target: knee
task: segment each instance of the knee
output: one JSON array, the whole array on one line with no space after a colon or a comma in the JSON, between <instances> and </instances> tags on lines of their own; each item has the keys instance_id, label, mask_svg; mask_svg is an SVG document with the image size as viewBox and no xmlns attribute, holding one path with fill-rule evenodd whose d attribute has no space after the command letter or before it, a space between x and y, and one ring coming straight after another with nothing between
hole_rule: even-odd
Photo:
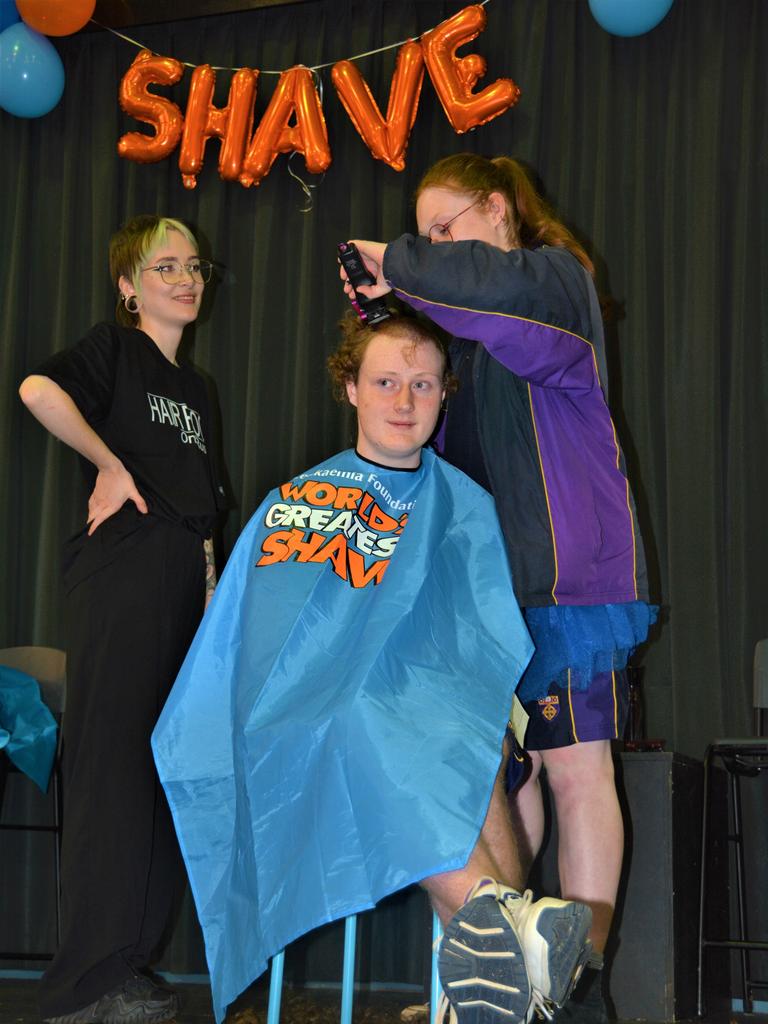
<instances>
[{"instance_id":1,"label":"knee","mask_svg":"<svg viewBox=\"0 0 768 1024\"><path fill-rule=\"evenodd\" d=\"M610 745L606 740L593 744L584 744L547 752L544 761L549 786L557 797L566 798L576 795L582 798L586 793L599 794L615 790L614 768Z\"/></svg>"}]
</instances>

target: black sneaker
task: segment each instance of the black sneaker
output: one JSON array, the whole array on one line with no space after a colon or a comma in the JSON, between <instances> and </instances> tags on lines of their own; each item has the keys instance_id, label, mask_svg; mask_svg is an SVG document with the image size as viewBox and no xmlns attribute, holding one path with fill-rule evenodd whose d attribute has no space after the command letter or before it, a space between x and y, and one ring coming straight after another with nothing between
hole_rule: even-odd
<instances>
[{"instance_id":1,"label":"black sneaker","mask_svg":"<svg viewBox=\"0 0 768 1024\"><path fill-rule=\"evenodd\" d=\"M45 1018L45 1024L159 1024L173 1019L178 1011L178 998L175 992L155 984L148 977L134 976L86 1007L68 1014Z\"/></svg>"},{"instance_id":2,"label":"black sneaker","mask_svg":"<svg viewBox=\"0 0 768 1024\"><path fill-rule=\"evenodd\" d=\"M554 1024L609 1024L609 1020L602 990L602 970L593 968L588 966L584 971L579 981L568 1000L564 1003L562 1007L556 1010L553 1018Z\"/></svg>"}]
</instances>

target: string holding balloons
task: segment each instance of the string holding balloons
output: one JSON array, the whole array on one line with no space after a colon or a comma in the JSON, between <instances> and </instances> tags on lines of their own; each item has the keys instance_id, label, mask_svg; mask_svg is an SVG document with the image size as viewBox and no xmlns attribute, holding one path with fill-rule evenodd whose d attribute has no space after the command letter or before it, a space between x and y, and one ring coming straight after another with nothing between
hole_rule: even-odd
<instances>
[{"instance_id":1,"label":"string holding balloons","mask_svg":"<svg viewBox=\"0 0 768 1024\"><path fill-rule=\"evenodd\" d=\"M95 6L94 0L0 0L0 107L19 117L32 118L44 115L57 105L63 93L65 78L63 65L56 49L46 37L68 35L78 31L91 19Z\"/></svg>"},{"instance_id":2,"label":"string holding balloons","mask_svg":"<svg viewBox=\"0 0 768 1024\"><path fill-rule=\"evenodd\" d=\"M121 81L119 99L125 113L151 126L155 134L128 132L118 141L119 156L142 163L164 160L180 143L179 167L185 187L195 188L207 140L220 138L219 175L224 180L238 180L245 188L261 183L279 153L300 153L310 173L323 173L332 160L323 110L314 77L319 69L298 66L282 71L264 114L252 134L259 69L238 68L231 80L227 104L220 108L214 105L215 72L208 64L193 68L185 113L169 99L150 91L149 85L170 85L181 79L185 65L174 59L142 49ZM332 64L331 80L352 124L373 156L399 171L405 167L405 152L417 112L423 80L427 72L448 119L458 134L486 123L516 104L521 91L511 79L501 78L478 92L473 91L486 72L486 62L478 53L459 57L456 50L474 40L487 24L484 5L474 3L415 40L400 44L385 116L381 112L365 80L350 59Z\"/></svg>"}]
</instances>

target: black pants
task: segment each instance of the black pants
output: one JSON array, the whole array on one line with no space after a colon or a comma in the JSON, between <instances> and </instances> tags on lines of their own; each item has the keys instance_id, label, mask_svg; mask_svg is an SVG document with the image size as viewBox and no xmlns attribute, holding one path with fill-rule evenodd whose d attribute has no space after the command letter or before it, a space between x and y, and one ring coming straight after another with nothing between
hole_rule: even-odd
<instances>
[{"instance_id":1,"label":"black pants","mask_svg":"<svg viewBox=\"0 0 768 1024\"><path fill-rule=\"evenodd\" d=\"M40 1002L42 1017L63 1015L88 1005L147 965L167 926L182 869L170 813L156 773L150 745L151 734L202 614L204 595L204 564L202 539L186 529L134 511L131 505L103 524L91 538L81 537L72 542L64 578L68 633L67 694L63 730L62 941L41 983Z\"/></svg>"}]
</instances>

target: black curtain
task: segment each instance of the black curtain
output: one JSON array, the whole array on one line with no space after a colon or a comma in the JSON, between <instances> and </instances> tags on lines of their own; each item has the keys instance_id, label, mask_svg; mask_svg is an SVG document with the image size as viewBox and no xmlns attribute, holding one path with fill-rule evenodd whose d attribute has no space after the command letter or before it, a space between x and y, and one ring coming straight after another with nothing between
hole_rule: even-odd
<instances>
[{"instance_id":1,"label":"black curtain","mask_svg":"<svg viewBox=\"0 0 768 1024\"><path fill-rule=\"evenodd\" d=\"M127 216L144 211L166 212L192 223L219 272L190 343L190 356L215 381L221 412L223 447L236 505L222 534L224 555L267 489L350 442L351 423L330 398L323 365L336 340L335 323L345 307L334 257L335 242L350 237L391 238L414 225L410 195L422 171L438 157L459 150L515 154L532 164L547 195L587 244L597 263L600 289L614 299L609 341L612 406L628 458L663 621L643 655L647 732L696 757L714 734L745 732L750 722L752 647L768 630L764 584L768 571L768 541L764 527L768 309L766 216L768 7L763 0L677 0L659 27L630 40L611 36L593 20L586 0L490 0L487 28L468 49L486 56L489 80L508 75L523 89L519 105L464 137L453 132L427 78L402 174L374 160L354 130L331 85L329 70L321 72L333 163L321 181L307 174L299 156L289 166L315 187L311 213L283 155L257 188L222 182L217 173L218 143L210 143L196 190L183 188L175 154L158 164L140 165L117 157L116 140L139 126L119 110L118 85L138 49L104 30L54 40L65 65L66 85L62 102L45 117L26 121L1 112L0 221L2 232L0 447L1 645L62 642L58 566L61 541L84 517L77 459L36 425L15 396L18 383L42 358L76 340L93 322L111 317L114 301L105 265L108 237ZM312 0L297 5L135 28L128 33L157 53L200 64L272 70L330 62L415 36L462 9L459 0ZM395 50L362 59L360 69L385 109ZM277 78L261 74L256 111L262 115ZM162 91L184 108L190 70L178 86ZM216 102L224 106L231 74L218 72Z\"/></svg>"}]
</instances>

